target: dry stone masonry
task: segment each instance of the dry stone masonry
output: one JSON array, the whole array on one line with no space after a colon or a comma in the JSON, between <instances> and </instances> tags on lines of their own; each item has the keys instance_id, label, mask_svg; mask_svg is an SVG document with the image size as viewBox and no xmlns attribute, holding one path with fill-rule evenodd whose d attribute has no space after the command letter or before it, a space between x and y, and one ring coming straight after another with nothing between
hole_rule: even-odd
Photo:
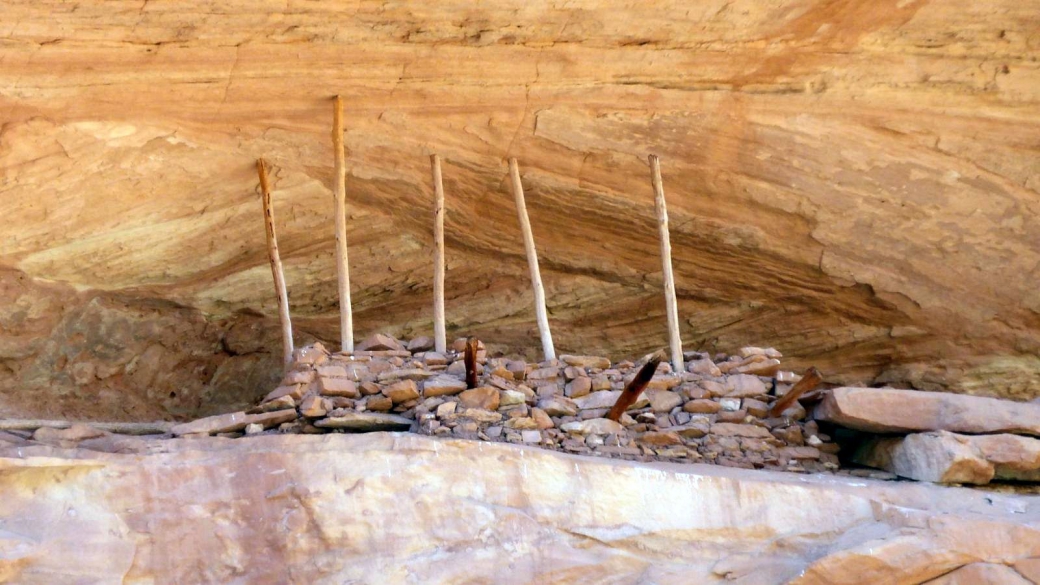
<instances>
[{"instance_id":1,"label":"dry stone masonry","mask_svg":"<svg viewBox=\"0 0 1040 585\"><path fill-rule=\"evenodd\" d=\"M482 343L477 346L478 384L467 389L463 356L466 340L459 338L445 354L432 351L430 339L420 338L405 343L385 335L374 335L357 346L353 353L332 353L319 344L298 349L283 382L252 410L202 419L173 427L172 434L187 437L217 435L235 437L246 434L390 431L413 431L428 435L533 445L556 450L626 459L716 463L724 466L813 472L839 469L838 446L811 421L807 421L805 408L797 403L777 417L768 418L770 404L799 379L796 374L780 371L779 351L748 346L732 357L686 353L687 371L675 373L667 363L661 363L646 390L617 423L604 417L641 365L630 361L613 364L606 357L569 355L536 364L500 357L489 358Z\"/></svg>"}]
</instances>

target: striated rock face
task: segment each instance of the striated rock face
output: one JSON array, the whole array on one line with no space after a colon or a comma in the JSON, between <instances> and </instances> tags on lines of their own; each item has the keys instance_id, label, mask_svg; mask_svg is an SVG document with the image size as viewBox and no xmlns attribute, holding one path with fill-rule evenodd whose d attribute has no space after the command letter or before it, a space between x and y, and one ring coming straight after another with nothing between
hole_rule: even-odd
<instances>
[{"instance_id":1,"label":"striated rock face","mask_svg":"<svg viewBox=\"0 0 1040 585\"><path fill-rule=\"evenodd\" d=\"M364 435L272 436L236 440L214 439L155 441L143 453L123 455L42 447L8 448L0 451L3 526L0 577L20 583L120 582L195 583L435 582L440 583L646 582L663 583L920 583L959 570L962 577L998 569L1009 576L1029 575L1040 558L1040 499L911 484L785 475L714 467L653 465L597 460L516 447L381 433Z\"/></svg>"},{"instance_id":2,"label":"striated rock face","mask_svg":"<svg viewBox=\"0 0 1040 585\"><path fill-rule=\"evenodd\" d=\"M381 329L403 337L430 333L431 229L428 153L445 158L449 331L481 335L497 350L528 347L535 338L532 302L503 159L520 158L558 349L628 357L663 345L665 320L646 153L662 155L684 341L688 349L732 351L749 343L767 343L845 383L884 382L1021 398L1040 392L1040 174L1035 159L1040 126L1040 4L1037 0L832 2L595 3L501 2L422 5L371 2L271 3L144 2L141 6L11 0L0 4L0 262L0 386L4 414L153 417L199 415L250 403L278 368L275 315L253 160L263 154L272 164L276 215L292 305L301 339L336 339L331 196L331 95L346 98L350 258L358 340Z\"/></svg>"}]
</instances>

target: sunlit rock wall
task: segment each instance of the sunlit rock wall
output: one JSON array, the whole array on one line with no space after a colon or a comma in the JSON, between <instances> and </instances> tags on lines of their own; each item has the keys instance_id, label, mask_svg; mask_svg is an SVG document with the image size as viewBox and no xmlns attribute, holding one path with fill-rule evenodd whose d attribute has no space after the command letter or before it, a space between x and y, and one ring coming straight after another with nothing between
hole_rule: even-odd
<instances>
[{"instance_id":1,"label":"sunlit rock wall","mask_svg":"<svg viewBox=\"0 0 1040 585\"><path fill-rule=\"evenodd\" d=\"M276 215L292 306L301 338L337 338L332 206L331 95L346 100L350 260L358 339L378 330L405 336L431 332L431 152L443 156L447 206L449 333L479 335L493 347L514 352L537 346L526 264L506 175L505 158L520 158L558 348L628 357L665 344L661 273L646 153L661 154L685 347L725 352L745 344L775 345L798 365L817 364L833 381L885 383L1027 398L1040 394L1040 4L1039 0L636 2L259 2L71 2L12 0L0 3L0 267L0 412L142 418L193 414L255 399L278 369L273 287L266 259L254 161L261 154L272 163Z\"/></svg>"}]
</instances>

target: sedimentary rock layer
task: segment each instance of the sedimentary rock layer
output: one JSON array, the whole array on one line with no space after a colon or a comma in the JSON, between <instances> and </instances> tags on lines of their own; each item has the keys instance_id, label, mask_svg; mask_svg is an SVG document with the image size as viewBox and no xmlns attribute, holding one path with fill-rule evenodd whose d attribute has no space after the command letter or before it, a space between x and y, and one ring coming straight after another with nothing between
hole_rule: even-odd
<instances>
[{"instance_id":1,"label":"sedimentary rock layer","mask_svg":"<svg viewBox=\"0 0 1040 585\"><path fill-rule=\"evenodd\" d=\"M0 452L0 506L4 519L0 578L21 583L116 582L249 583L380 582L611 583L639 580L661 583L919 583L980 561L1029 568L1040 555L1040 505L1036 498L919 485L779 474L701 466L654 465L589 459L518 447L382 433L365 435L273 436L233 440L212 438L156 441L150 454L120 455L42 447L7 448Z\"/></svg>"},{"instance_id":2,"label":"sedimentary rock layer","mask_svg":"<svg viewBox=\"0 0 1040 585\"><path fill-rule=\"evenodd\" d=\"M305 336L337 339L332 207L331 96L341 94L346 102L350 263L358 339L380 329L407 336L431 332L432 224L429 153L442 155L447 198L447 314L450 333L477 334L504 349L534 347L533 303L506 177L506 157L519 157L557 345L561 351L630 356L664 345L666 324L646 154L661 154L683 337L688 349L731 351L744 344L768 343L844 382L885 382L1017 397L1037 395L1040 345L1040 178L1035 159L1040 126L1039 0L830 2L598 2L391 3L356 1L266 3L255 0L112 3L11 0L0 3L0 263L15 270L0 275L0 384L8 410L16 394L31 393L79 412L120 412L119 397L157 393L177 412L195 414L204 400L251 402L240 372L274 377L278 342L253 160L262 154L271 162L276 216L295 324ZM251 317L238 311L258 311L267 317L242 354L230 340ZM134 374L127 354L150 350L143 363L163 363L156 375ZM105 338L129 333L133 341L126 354Z\"/></svg>"}]
</instances>

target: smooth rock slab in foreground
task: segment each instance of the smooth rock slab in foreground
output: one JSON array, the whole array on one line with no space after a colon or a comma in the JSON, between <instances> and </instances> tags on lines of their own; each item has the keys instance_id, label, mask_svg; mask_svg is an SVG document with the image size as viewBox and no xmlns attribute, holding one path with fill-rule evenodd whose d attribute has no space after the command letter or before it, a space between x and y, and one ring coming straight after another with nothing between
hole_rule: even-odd
<instances>
[{"instance_id":1,"label":"smooth rock slab in foreground","mask_svg":"<svg viewBox=\"0 0 1040 585\"><path fill-rule=\"evenodd\" d=\"M944 430L965 433L1015 433L1040 435L1040 404L1019 402L958 394L882 388L862 388L844 387L830 390L815 410L815 418L857 430L882 433Z\"/></svg>"},{"instance_id":2,"label":"smooth rock slab in foreground","mask_svg":"<svg viewBox=\"0 0 1040 585\"><path fill-rule=\"evenodd\" d=\"M586 458L506 445L381 433L361 435L271 435L245 439L206 438L152 442L151 454L119 455L44 447L12 447L0 451L0 516L3 520L0 580L22 583L547 583L659 583L852 584L921 583L979 561L1028 568L1040 554L1040 499L918 484L879 482L829 476L807 476L696 465L645 464Z\"/></svg>"}]
</instances>

